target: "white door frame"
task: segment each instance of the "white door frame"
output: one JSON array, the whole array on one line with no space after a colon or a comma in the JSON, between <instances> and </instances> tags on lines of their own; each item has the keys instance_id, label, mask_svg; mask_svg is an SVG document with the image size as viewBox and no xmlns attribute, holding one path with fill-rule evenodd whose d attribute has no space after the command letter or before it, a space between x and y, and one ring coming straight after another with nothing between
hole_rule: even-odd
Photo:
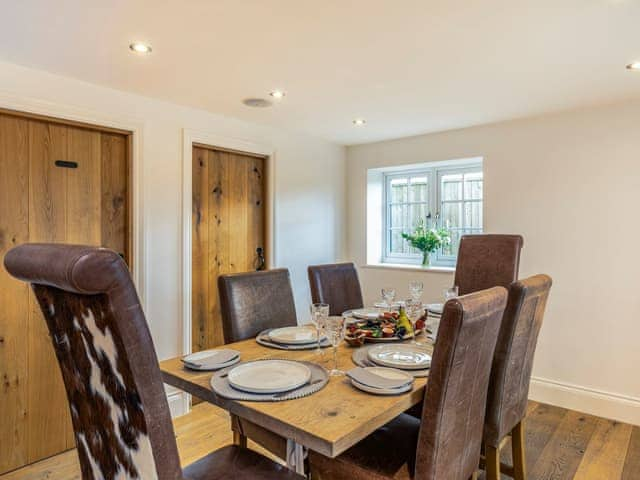
<instances>
[{"instance_id":1,"label":"white door frame","mask_svg":"<svg viewBox=\"0 0 640 480\"><path fill-rule=\"evenodd\" d=\"M132 189L130 211L133 218L131 224L132 228L131 237L133 251L131 252L133 261L132 275L143 309L146 310L147 284L146 237L143 210L143 166L142 143L144 127L144 122L140 119L120 116L114 117L105 116L103 112L67 105L53 103L48 101L0 92L0 107L20 112L46 116L55 119L80 122L97 127L113 128L131 132L130 171L132 176L129 180Z\"/></svg>"},{"instance_id":2,"label":"white door frame","mask_svg":"<svg viewBox=\"0 0 640 480\"><path fill-rule=\"evenodd\" d=\"M191 310L192 300L192 241L191 237L192 229L192 152L194 143L202 144L216 148L248 153L265 157L266 183L266 207L265 214L266 236L267 268L272 268L276 265L275 232L275 197L274 192L276 151L272 145L236 138L223 136L210 132L187 129L183 129L183 164L182 173L183 177L182 242L182 299L183 355L191 353L192 337L192 314Z\"/></svg>"}]
</instances>

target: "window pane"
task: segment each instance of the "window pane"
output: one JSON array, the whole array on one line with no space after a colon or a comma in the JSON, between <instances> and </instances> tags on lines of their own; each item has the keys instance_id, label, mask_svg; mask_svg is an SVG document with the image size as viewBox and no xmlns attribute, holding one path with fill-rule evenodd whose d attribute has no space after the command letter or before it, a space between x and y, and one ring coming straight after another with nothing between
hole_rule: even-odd
<instances>
[{"instance_id":1,"label":"window pane","mask_svg":"<svg viewBox=\"0 0 640 480\"><path fill-rule=\"evenodd\" d=\"M407 219L407 205L402 204L400 205L390 205L390 213L389 226L390 228L397 227L405 227Z\"/></svg>"},{"instance_id":2,"label":"window pane","mask_svg":"<svg viewBox=\"0 0 640 480\"><path fill-rule=\"evenodd\" d=\"M390 230L390 253L404 253L406 249L406 242L401 236L401 230Z\"/></svg>"},{"instance_id":3,"label":"window pane","mask_svg":"<svg viewBox=\"0 0 640 480\"><path fill-rule=\"evenodd\" d=\"M462 226L462 202L456 202L454 203L446 203L442 204L441 221L441 225L446 228L454 228Z\"/></svg>"},{"instance_id":4,"label":"window pane","mask_svg":"<svg viewBox=\"0 0 640 480\"><path fill-rule=\"evenodd\" d=\"M482 172L465 173L464 192L465 199L482 199L483 195L483 176Z\"/></svg>"},{"instance_id":5,"label":"window pane","mask_svg":"<svg viewBox=\"0 0 640 480\"><path fill-rule=\"evenodd\" d=\"M457 230L450 230L451 238L451 242L448 246L443 247L442 252L443 255L452 256L457 254L460 236L461 236L461 231Z\"/></svg>"},{"instance_id":6,"label":"window pane","mask_svg":"<svg viewBox=\"0 0 640 480\"><path fill-rule=\"evenodd\" d=\"M462 174L446 174L441 177L441 197L443 201L454 200L462 200L462 182L463 178Z\"/></svg>"},{"instance_id":7,"label":"window pane","mask_svg":"<svg viewBox=\"0 0 640 480\"><path fill-rule=\"evenodd\" d=\"M392 179L390 183L391 191L390 200L392 203L396 203L407 202L407 186L408 182L406 178L400 178L398 179Z\"/></svg>"},{"instance_id":8,"label":"window pane","mask_svg":"<svg viewBox=\"0 0 640 480\"><path fill-rule=\"evenodd\" d=\"M423 176L413 177L410 179L409 194L409 202L426 202L428 199L428 186L427 177Z\"/></svg>"},{"instance_id":9,"label":"window pane","mask_svg":"<svg viewBox=\"0 0 640 480\"><path fill-rule=\"evenodd\" d=\"M482 202L465 202L464 211L465 214L464 219L464 225L460 225L468 228L482 228Z\"/></svg>"},{"instance_id":10,"label":"window pane","mask_svg":"<svg viewBox=\"0 0 640 480\"><path fill-rule=\"evenodd\" d=\"M407 229L413 231L418 224L420 220L426 223L426 217L428 213L428 205L425 203L418 204L413 204L409 206L409 224L407 225Z\"/></svg>"}]
</instances>

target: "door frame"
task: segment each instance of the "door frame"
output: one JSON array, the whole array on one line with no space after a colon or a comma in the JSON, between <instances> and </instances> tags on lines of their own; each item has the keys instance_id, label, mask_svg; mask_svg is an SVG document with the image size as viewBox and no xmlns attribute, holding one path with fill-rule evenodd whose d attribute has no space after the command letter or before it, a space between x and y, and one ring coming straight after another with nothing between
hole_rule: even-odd
<instances>
[{"instance_id":1,"label":"door frame","mask_svg":"<svg viewBox=\"0 0 640 480\"><path fill-rule=\"evenodd\" d=\"M144 122L139 118L120 116L106 116L101 112L69 105L54 103L37 99L0 92L0 108L26 117L30 116L74 126L84 126L98 130L102 129L107 132L111 129L128 133L129 141L128 161L129 165L130 226L129 240L131 248L130 259L133 263L132 270L132 278L138 292L143 310L146 310L147 286L146 236L144 227L143 184L143 164L142 145L144 126Z\"/></svg>"},{"instance_id":2,"label":"door frame","mask_svg":"<svg viewBox=\"0 0 640 480\"><path fill-rule=\"evenodd\" d=\"M266 180L265 185L266 194L265 217L265 245L267 253L267 268L273 268L276 264L277 252L275 246L275 197L274 193L276 152L272 145L243 139L223 136L210 132L188 129L183 129L183 153L182 178L183 182L182 213L182 293L181 297L182 309L182 342L183 356L192 353L192 213L192 156L194 143L208 146L213 149L230 150L264 157L265 161Z\"/></svg>"}]
</instances>

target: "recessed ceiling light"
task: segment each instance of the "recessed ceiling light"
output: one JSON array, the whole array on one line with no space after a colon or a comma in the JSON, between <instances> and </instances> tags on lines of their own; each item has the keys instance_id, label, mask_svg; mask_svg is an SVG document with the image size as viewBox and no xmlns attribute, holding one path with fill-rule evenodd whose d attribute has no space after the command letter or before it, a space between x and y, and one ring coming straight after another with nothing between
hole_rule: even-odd
<instances>
[{"instance_id":1,"label":"recessed ceiling light","mask_svg":"<svg viewBox=\"0 0 640 480\"><path fill-rule=\"evenodd\" d=\"M286 93L284 91L280 90L274 90L269 93L270 96L277 100L279 100L285 97Z\"/></svg>"},{"instance_id":2,"label":"recessed ceiling light","mask_svg":"<svg viewBox=\"0 0 640 480\"><path fill-rule=\"evenodd\" d=\"M626 68L629 70L636 71L640 71L640 61L636 61L627 65Z\"/></svg>"},{"instance_id":3,"label":"recessed ceiling light","mask_svg":"<svg viewBox=\"0 0 640 480\"><path fill-rule=\"evenodd\" d=\"M129 47L131 51L135 52L136 53L144 54L151 53L152 49L150 45L139 42L133 42L135 43L131 43Z\"/></svg>"},{"instance_id":4,"label":"recessed ceiling light","mask_svg":"<svg viewBox=\"0 0 640 480\"><path fill-rule=\"evenodd\" d=\"M353 120L353 124L356 126L363 126L366 124L366 120L361 118L357 118Z\"/></svg>"}]
</instances>

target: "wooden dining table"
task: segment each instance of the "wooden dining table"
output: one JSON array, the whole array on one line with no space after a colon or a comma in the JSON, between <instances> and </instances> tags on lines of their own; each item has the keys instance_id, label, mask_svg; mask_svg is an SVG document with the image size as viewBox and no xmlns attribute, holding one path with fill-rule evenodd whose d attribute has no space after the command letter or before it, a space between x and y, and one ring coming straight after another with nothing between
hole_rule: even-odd
<instances>
[{"instance_id":1,"label":"wooden dining table","mask_svg":"<svg viewBox=\"0 0 640 480\"><path fill-rule=\"evenodd\" d=\"M427 378L416 378L411 391L400 395L385 396L369 394L355 388L346 376L332 376L324 388L317 392L299 399L275 402L243 401L227 399L214 393L210 384L213 372L200 372L184 368L180 356L160 362L164 382L205 401L227 410L231 414L254 423L287 439L287 463L290 468L304 475L304 457L309 449L333 459L409 408L420 402L423 397ZM315 350L279 350L260 345L253 338L224 346L241 352L241 362L262 359L283 359L307 361L319 364L330 370L333 364L332 348L323 349L321 355ZM337 350L339 368L346 370L353 368L352 354L355 349L342 343ZM426 349L432 353L433 344L424 339Z\"/></svg>"}]
</instances>

